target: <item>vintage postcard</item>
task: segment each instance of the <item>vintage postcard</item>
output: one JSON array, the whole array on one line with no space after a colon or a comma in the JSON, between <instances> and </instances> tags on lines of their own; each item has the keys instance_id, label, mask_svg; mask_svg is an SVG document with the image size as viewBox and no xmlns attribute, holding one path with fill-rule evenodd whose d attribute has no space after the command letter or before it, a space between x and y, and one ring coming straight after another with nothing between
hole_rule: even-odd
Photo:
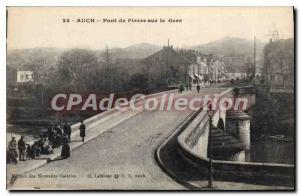
<instances>
[{"instance_id":1,"label":"vintage postcard","mask_svg":"<svg viewBox=\"0 0 300 196\"><path fill-rule=\"evenodd\" d=\"M295 102L294 7L7 7L6 122L6 183L8 190L216 190L295 190Z\"/></svg>"}]
</instances>

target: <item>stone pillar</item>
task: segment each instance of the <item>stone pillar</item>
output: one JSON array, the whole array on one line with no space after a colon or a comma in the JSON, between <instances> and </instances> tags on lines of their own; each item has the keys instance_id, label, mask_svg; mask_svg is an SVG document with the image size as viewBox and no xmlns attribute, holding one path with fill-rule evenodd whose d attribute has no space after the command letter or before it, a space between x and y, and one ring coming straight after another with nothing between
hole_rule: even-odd
<instances>
[{"instance_id":1,"label":"stone pillar","mask_svg":"<svg viewBox=\"0 0 300 196\"><path fill-rule=\"evenodd\" d=\"M245 112L238 110L239 111L229 110L226 113L226 129L227 133L228 133L236 138L242 143L247 155L247 151L250 151L250 123L251 117L247 114Z\"/></svg>"}]
</instances>

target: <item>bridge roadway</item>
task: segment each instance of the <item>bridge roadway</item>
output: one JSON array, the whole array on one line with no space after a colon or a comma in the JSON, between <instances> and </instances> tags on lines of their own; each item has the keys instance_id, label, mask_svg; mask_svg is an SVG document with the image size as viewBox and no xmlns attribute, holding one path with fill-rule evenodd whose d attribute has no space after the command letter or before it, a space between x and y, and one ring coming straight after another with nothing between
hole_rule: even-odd
<instances>
[{"instance_id":1,"label":"bridge roadway","mask_svg":"<svg viewBox=\"0 0 300 196\"><path fill-rule=\"evenodd\" d=\"M144 111L136 115L121 123L71 152L71 157L67 159L54 161L44 166L27 173L25 177L17 179L10 189L30 189L34 188L39 189L105 189L103 190L116 189L120 190L129 189L164 189L173 190L186 188L176 182L161 170L155 160L154 153L158 147L171 133L173 129L189 115L193 111ZM202 90L200 94L193 92L185 92L182 96L189 97L202 96L206 94L213 94L221 90L211 91Z\"/></svg>"}]
</instances>

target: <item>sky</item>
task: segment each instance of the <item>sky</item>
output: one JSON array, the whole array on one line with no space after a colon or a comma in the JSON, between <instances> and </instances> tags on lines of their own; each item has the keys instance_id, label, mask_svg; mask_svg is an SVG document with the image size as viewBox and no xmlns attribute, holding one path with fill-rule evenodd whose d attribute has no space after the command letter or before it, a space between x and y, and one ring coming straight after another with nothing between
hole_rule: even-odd
<instances>
[{"instance_id":1,"label":"sky","mask_svg":"<svg viewBox=\"0 0 300 196\"><path fill-rule=\"evenodd\" d=\"M169 38L171 44L177 47L191 46L206 43L226 37L237 37L252 40L254 36L262 41L267 41L270 37L270 33L275 29L279 32L280 38L289 38L294 37L293 14L293 7L8 7L7 32L7 49L21 49L39 47L80 48L101 49L107 47L125 47L139 43L151 43L159 45L166 45ZM164 19L166 22L159 22L155 23L145 22L132 23L127 21L129 19ZM84 18L94 19L95 23L78 23L76 19L86 19ZM104 23L103 19L112 20L116 18L117 22ZM168 22L168 19L180 20L183 22ZM71 22L63 22L63 19L69 19ZM123 19L127 22L119 22L119 19Z\"/></svg>"}]
</instances>

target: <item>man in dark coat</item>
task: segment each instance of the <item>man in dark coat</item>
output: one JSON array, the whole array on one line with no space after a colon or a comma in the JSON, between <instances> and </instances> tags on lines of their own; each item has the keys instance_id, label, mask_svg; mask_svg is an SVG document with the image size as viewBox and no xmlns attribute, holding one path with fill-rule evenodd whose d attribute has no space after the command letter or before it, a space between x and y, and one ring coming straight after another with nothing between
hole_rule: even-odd
<instances>
[{"instance_id":1,"label":"man in dark coat","mask_svg":"<svg viewBox=\"0 0 300 196\"><path fill-rule=\"evenodd\" d=\"M72 133L71 127L69 123L65 123L63 127L64 134L66 134L70 142L71 136L71 131Z\"/></svg>"},{"instance_id":2,"label":"man in dark coat","mask_svg":"<svg viewBox=\"0 0 300 196\"><path fill-rule=\"evenodd\" d=\"M41 134L40 137L37 142L38 148L40 149L40 153L43 154L44 154L44 149L43 151L44 142L43 137Z\"/></svg>"},{"instance_id":3,"label":"man in dark coat","mask_svg":"<svg viewBox=\"0 0 300 196\"><path fill-rule=\"evenodd\" d=\"M26 145L24 141L24 136L21 136L21 137L18 142L19 157L19 161L25 161L25 155Z\"/></svg>"},{"instance_id":4,"label":"man in dark coat","mask_svg":"<svg viewBox=\"0 0 300 196\"><path fill-rule=\"evenodd\" d=\"M48 138L50 143L52 144L54 140L54 131L52 126L49 126L47 132Z\"/></svg>"},{"instance_id":5,"label":"man in dark coat","mask_svg":"<svg viewBox=\"0 0 300 196\"><path fill-rule=\"evenodd\" d=\"M32 158L34 158L33 155L30 144L26 144L26 157L27 159Z\"/></svg>"},{"instance_id":6,"label":"man in dark coat","mask_svg":"<svg viewBox=\"0 0 300 196\"><path fill-rule=\"evenodd\" d=\"M182 83L179 88L179 92L182 93L184 91L184 87Z\"/></svg>"},{"instance_id":7,"label":"man in dark coat","mask_svg":"<svg viewBox=\"0 0 300 196\"><path fill-rule=\"evenodd\" d=\"M82 142L84 142L85 134L86 136L85 130L86 132L86 127L83 121L81 121L81 124L79 128L80 130L80 137L82 138Z\"/></svg>"},{"instance_id":8,"label":"man in dark coat","mask_svg":"<svg viewBox=\"0 0 300 196\"><path fill-rule=\"evenodd\" d=\"M33 149L35 152L35 157L40 157L41 151L41 147L40 149L39 145L37 141L35 141L32 147L33 147Z\"/></svg>"},{"instance_id":9,"label":"man in dark coat","mask_svg":"<svg viewBox=\"0 0 300 196\"><path fill-rule=\"evenodd\" d=\"M61 137L63 133L63 129L62 131L60 124L57 124L54 129L55 131L56 129L57 135L58 133Z\"/></svg>"},{"instance_id":10,"label":"man in dark coat","mask_svg":"<svg viewBox=\"0 0 300 196\"><path fill-rule=\"evenodd\" d=\"M33 145L28 147L27 150L29 154L30 158L34 159L36 156L36 151L37 147L35 143Z\"/></svg>"},{"instance_id":11,"label":"man in dark coat","mask_svg":"<svg viewBox=\"0 0 300 196\"><path fill-rule=\"evenodd\" d=\"M196 89L197 87L197 91L199 94L200 89L200 85L198 83L197 85Z\"/></svg>"}]
</instances>

